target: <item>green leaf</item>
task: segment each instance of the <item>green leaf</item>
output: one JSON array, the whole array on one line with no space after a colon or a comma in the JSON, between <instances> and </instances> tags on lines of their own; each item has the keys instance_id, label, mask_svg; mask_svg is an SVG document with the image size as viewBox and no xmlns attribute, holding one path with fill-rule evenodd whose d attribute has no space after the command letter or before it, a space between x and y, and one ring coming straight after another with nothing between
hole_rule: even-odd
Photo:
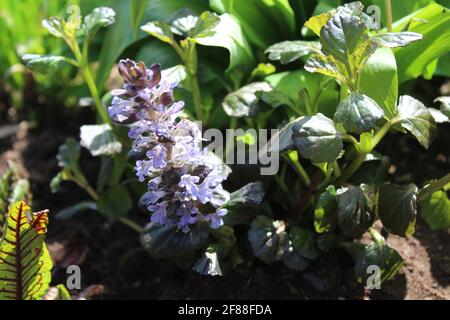
<instances>
[{"instance_id":1,"label":"green leaf","mask_svg":"<svg viewBox=\"0 0 450 320\"><path fill-rule=\"evenodd\" d=\"M293 120L285 125L274 134L269 141L269 142L264 145L260 150L260 154L268 154L268 152L275 152L280 153L290 149L294 149L294 144L292 139L293 133L292 129L294 125L300 121L304 117L300 117Z\"/></svg>"},{"instance_id":2,"label":"green leaf","mask_svg":"<svg viewBox=\"0 0 450 320\"><path fill-rule=\"evenodd\" d=\"M419 202L419 210L423 217L425 221L432 230L445 229L450 229L450 201L448 198L447 194L444 190L440 190L433 193L426 199Z\"/></svg>"},{"instance_id":3,"label":"green leaf","mask_svg":"<svg viewBox=\"0 0 450 320\"><path fill-rule=\"evenodd\" d=\"M450 121L448 116L447 116L439 110L434 108L428 108L428 110L432 116L436 124L437 123L445 123Z\"/></svg>"},{"instance_id":4,"label":"green leaf","mask_svg":"<svg viewBox=\"0 0 450 320\"><path fill-rule=\"evenodd\" d=\"M350 179L350 182L356 185L362 184L362 183L370 185L372 188L376 189L385 182L388 172L390 165L389 157L381 156L374 157L373 154L368 154L365 160L358 170L354 173Z\"/></svg>"},{"instance_id":5,"label":"green leaf","mask_svg":"<svg viewBox=\"0 0 450 320\"><path fill-rule=\"evenodd\" d=\"M399 84L408 80L417 78L425 72L429 64L448 53L450 49L450 41L446 40L450 38L450 11L444 7L435 3L430 4L407 16L394 24L394 31L400 31L405 29L423 35L423 40L413 43L406 47L398 48L394 51L398 65L398 72ZM418 21L417 19L427 21L426 23Z\"/></svg>"},{"instance_id":6,"label":"green leaf","mask_svg":"<svg viewBox=\"0 0 450 320\"><path fill-rule=\"evenodd\" d=\"M337 159L343 146L342 140L332 120L319 113L318 115L304 117L292 126L293 134L292 139L299 152L300 156L310 160L315 163L332 162Z\"/></svg>"},{"instance_id":7,"label":"green leaf","mask_svg":"<svg viewBox=\"0 0 450 320\"><path fill-rule=\"evenodd\" d=\"M336 212L338 205L336 197L336 191L334 186L330 184L326 189L319 197L316 204L314 212L314 226L317 233L321 233L328 232L334 229L336 222L337 217Z\"/></svg>"},{"instance_id":8,"label":"green leaf","mask_svg":"<svg viewBox=\"0 0 450 320\"><path fill-rule=\"evenodd\" d=\"M416 200L418 188L414 184L400 185L387 184L380 187L378 199L379 202L378 209L379 216L384 226L389 232L402 236L406 236L414 234L417 211L417 205Z\"/></svg>"},{"instance_id":9,"label":"green leaf","mask_svg":"<svg viewBox=\"0 0 450 320\"><path fill-rule=\"evenodd\" d=\"M83 24L83 28L88 35L91 39L100 28L106 27L114 23L116 14L113 9L106 7L99 7L94 9L91 13L85 16Z\"/></svg>"},{"instance_id":10,"label":"green leaf","mask_svg":"<svg viewBox=\"0 0 450 320\"><path fill-rule=\"evenodd\" d=\"M319 253L316 248L314 242L314 235L313 231L295 226L293 226L289 232L293 247L302 257L313 260L319 256Z\"/></svg>"},{"instance_id":11,"label":"green leaf","mask_svg":"<svg viewBox=\"0 0 450 320\"><path fill-rule=\"evenodd\" d=\"M219 249L217 245L210 245L202 255L198 261L193 268L193 270L202 275L217 276L217 275L221 276L222 272L219 259Z\"/></svg>"},{"instance_id":12,"label":"green leaf","mask_svg":"<svg viewBox=\"0 0 450 320\"><path fill-rule=\"evenodd\" d=\"M117 139L113 132L112 127L108 124L101 124L99 125L84 125L80 127L80 145L84 147L89 150L92 156L110 156L121 152L122 148L122 145Z\"/></svg>"},{"instance_id":13,"label":"green leaf","mask_svg":"<svg viewBox=\"0 0 450 320\"><path fill-rule=\"evenodd\" d=\"M177 226L163 226L153 223L148 223L141 235L141 242L143 246L153 258L157 259L166 258L171 258L192 252L203 247L208 239L209 231L207 226L196 224L191 226L189 233L185 233L177 229Z\"/></svg>"},{"instance_id":14,"label":"green leaf","mask_svg":"<svg viewBox=\"0 0 450 320\"><path fill-rule=\"evenodd\" d=\"M269 63L260 63L252 70L251 75L251 77L255 78L256 77L265 77L269 75L274 73L276 70L275 66Z\"/></svg>"},{"instance_id":15,"label":"green leaf","mask_svg":"<svg viewBox=\"0 0 450 320\"><path fill-rule=\"evenodd\" d=\"M66 220L81 212L85 210L90 210L97 211L97 205L95 202L91 201L84 201L76 204L63 209L61 211L57 212L55 216L59 219L64 220Z\"/></svg>"},{"instance_id":16,"label":"green leaf","mask_svg":"<svg viewBox=\"0 0 450 320\"><path fill-rule=\"evenodd\" d=\"M141 27L141 31L142 30L148 33L152 36L158 39L163 42L171 44L174 41L173 34L169 25L163 22L157 21L153 21L155 22L150 22Z\"/></svg>"},{"instance_id":17,"label":"green leaf","mask_svg":"<svg viewBox=\"0 0 450 320\"><path fill-rule=\"evenodd\" d=\"M349 78L348 72L344 64L336 60L332 55L327 55L319 54L315 55L306 61L304 68L309 72L314 73L319 73L328 76L333 77L339 80L344 83L347 83L347 79Z\"/></svg>"},{"instance_id":18,"label":"green leaf","mask_svg":"<svg viewBox=\"0 0 450 320\"><path fill-rule=\"evenodd\" d=\"M371 243L373 244L366 245L359 243L346 243L344 247L350 252L355 262L355 272L358 282L363 283L367 283L368 278L374 274L372 273L368 273L369 266L378 266L380 269L380 282L383 283L384 281L391 280L400 270L403 265L403 261L399 253L385 244Z\"/></svg>"},{"instance_id":19,"label":"green leaf","mask_svg":"<svg viewBox=\"0 0 450 320\"><path fill-rule=\"evenodd\" d=\"M252 66L254 60L253 53L238 23L233 17L228 14L222 14L220 17L220 21L214 28L213 32L206 36L194 38L195 42L201 45L207 46L222 47L228 50L230 57L229 64L227 70L228 71L238 66L248 69Z\"/></svg>"},{"instance_id":20,"label":"green leaf","mask_svg":"<svg viewBox=\"0 0 450 320\"><path fill-rule=\"evenodd\" d=\"M80 145L72 138L68 138L65 143L59 147L58 156L57 154L58 165L61 167L71 169L78 169L78 163L80 156Z\"/></svg>"},{"instance_id":21,"label":"green leaf","mask_svg":"<svg viewBox=\"0 0 450 320\"><path fill-rule=\"evenodd\" d=\"M318 36L320 36L321 29L323 28L332 17L333 16L331 12L326 12L312 17L307 20L304 25Z\"/></svg>"},{"instance_id":22,"label":"green leaf","mask_svg":"<svg viewBox=\"0 0 450 320\"><path fill-rule=\"evenodd\" d=\"M446 115L448 117L450 117L450 97L444 96L443 96L435 99L434 102L440 102L441 104L441 108L440 108L442 113Z\"/></svg>"},{"instance_id":23,"label":"green leaf","mask_svg":"<svg viewBox=\"0 0 450 320\"><path fill-rule=\"evenodd\" d=\"M256 93L261 91L266 92L272 90L271 86L266 82L254 82L249 84L242 87L236 91L228 94L224 99L222 103L223 108L226 113L230 116L237 117L247 117L253 114L258 111L258 98Z\"/></svg>"},{"instance_id":24,"label":"green leaf","mask_svg":"<svg viewBox=\"0 0 450 320\"><path fill-rule=\"evenodd\" d=\"M398 89L397 64L392 50L388 48L379 48L369 59L362 72L360 80L360 92L375 100L384 111L387 118L392 119L396 113L396 109Z\"/></svg>"},{"instance_id":25,"label":"green leaf","mask_svg":"<svg viewBox=\"0 0 450 320\"><path fill-rule=\"evenodd\" d=\"M337 199L338 203L337 218L337 222L344 235L354 237L360 237L373 223L375 219L375 196L371 187L364 184L356 186L343 187L337 190Z\"/></svg>"},{"instance_id":26,"label":"green leaf","mask_svg":"<svg viewBox=\"0 0 450 320\"><path fill-rule=\"evenodd\" d=\"M418 41L422 39L422 35L414 32L398 32L396 33L390 32L382 34L372 37L377 41L383 46L391 48L399 47L403 47L408 45L413 42Z\"/></svg>"},{"instance_id":27,"label":"green leaf","mask_svg":"<svg viewBox=\"0 0 450 320\"><path fill-rule=\"evenodd\" d=\"M220 18L216 14L205 11L199 16L189 13L175 20L171 24L172 28L172 32L182 36L193 38L200 38L214 35L215 27L219 24Z\"/></svg>"},{"instance_id":28,"label":"green leaf","mask_svg":"<svg viewBox=\"0 0 450 320\"><path fill-rule=\"evenodd\" d=\"M369 131L374 128L376 122L384 116L384 112L373 99L363 94L356 92L354 92L347 98L341 101L338 106L337 111L335 114L335 121L342 122L346 130L350 132L360 133Z\"/></svg>"},{"instance_id":29,"label":"green leaf","mask_svg":"<svg viewBox=\"0 0 450 320\"><path fill-rule=\"evenodd\" d=\"M279 60L282 64L286 64L296 60L302 57L312 53L320 53L320 46L317 42L309 41L282 41L284 42L277 43L269 47L265 50L265 54L268 54L269 60Z\"/></svg>"},{"instance_id":30,"label":"green leaf","mask_svg":"<svg viewBox=\"0 0 450 320\"><path fill-rule=\"evenodd\" d=\"M98 211L104 215L108 217L121 217L125 216L133 206L127 189L124 186L120 185L115 187L108 189L102 194L98 200L97 205Z\"/></svg>"},{"instance_id":31,"label":"green leaf","mask_svg":"<svg viewBox=\"0 0 450 320\"><path fill-rule=\"evenodd\" d=\"M227 215L223 218L225 225L234 226L234 225L245 224L257 214L258 214L261 208L260 206L265 193L264 188L262 183L258 181L259 182L252 182L244 186L231 194L229 200L222 206L228 210Z\"/></svg>"},{"instance_id":32,"label":"green leaf","mask_svg":"<svg viewBox=\"0 0 450 320\"><path fill-rule=\"evenodd\" d=\"M397 108L399 121L402 127L404 128L414 135L421 145L427 149L431 144L436 134L436 124L429 110L419 101L407 95L399 97L399 103Z\"/></svg>"},{"instance_id":33,"label":"green leaf","mask_svg":"<svg viewBox=\"0 0 450 320\"><path fill-rule=\"evenodd\" d=\"M248 234L248 239L252 247L254 255L266 263L271 263L282 259L287 245L289 241L288 236L285 230L285 223L280 220L273 220L265 216L260 215L255 218L251 224Z\"/></svg>"},{"instance_id":34,"label":"green leaf","mask_svg":"<svg viewBox=\"0 0 450 320\"><path fill-rule=\"evenodd\" d=\"M28 68L29 68L33 71L45 74L51 71L56 69L60 66L61 62L65 62L66 58L62 56L41 55L29 54L25 54L22 58Z\"/></svg>"},{"instance_id":35,"label":"green leaf","mask_svg":"<svg viewBox=\"0 0 450 320\"><path fill-rule=\"evenodd\" d=\"M148 0L133 0L131 1L130 2L130 18L131 24L135 32L137 32L139 24L143 17L148 5L150 1Z\"/></svg>"},{"instance_id":36,"label":"green leaf","mask_svg":"<svg viewBox=\"0 0 450 320\"><path fill-rule=\"evenodd\" d=\"M31 209L23 202L16 202L9 210L7 221L7 227L3 238L0 244L0 300L37 300L42 298L47 291L51 278L51 270L53 266L49 253L44 242L48 221L48 210L41 211L37 213L32 213L30 220L27 216Z\"/></svg>"}]
</instances>

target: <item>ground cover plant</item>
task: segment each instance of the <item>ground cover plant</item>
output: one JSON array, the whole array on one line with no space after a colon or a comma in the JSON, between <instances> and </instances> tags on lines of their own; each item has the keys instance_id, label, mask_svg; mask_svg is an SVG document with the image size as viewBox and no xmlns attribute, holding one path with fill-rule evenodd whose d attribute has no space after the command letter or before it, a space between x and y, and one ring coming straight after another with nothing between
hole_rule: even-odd
<instances>
[{"instance_id":1,"label":"ground cover plant","mask_svg":"<svg viewBox=\"0 0 450 320\"><path fill-rule=\"evenodd\" d=\"M450 122L450 100L448 96L450 11L442 1L244 1L240 2L223 0L197 1L168 0L164 1L69 1L62 7L40 0L36 10L46 14L29 17L42 26L39 32L23 29L38 45L18 49L12 30L2 40L9 54L0 56L11 67L4 71L1 110L2 138L18 139L22 127L13 123L23 119L39 129L63 119L72 133L63 135L65 141L51 154L58 166L46 172L38 188L15 159L5 164L0 187L0 235L0 299L57 299L86 298L77 288L64 288L62 276L51 282L52 259L43 238L47 234L48 209L32 214L27 204L36 199L53 213L49 219L71 224L89 214L100 224L122 225L131 233L113 235L125 243L130 237L141 244L128 255L142 250L155 263L175 265L179 272L223 279L244 273L253 276L255 265L263 263L277 270L291 269L294 274L310 275L324 260L337 254L342 262L351 257L352 283L375 292L403 273L404 255L389 244L391 237L413 238L417 227L436 234L450 230L450 163L445 134ZM396 167L406 160L408 171L415 159L402 159L398 154L407 140L420 154L429 155L435 141L443 167L429 176L407 171L402 179L395 176ZM1 5L0 23L11 26L14 14L23 18L21 6L7 1ZM57 205L40 199L44 185L49 199L60 199ZM326 287L318 276L307 276L319 288ZM425 94L417 92L418 83L425 87ZM35 93L38 108L30 107ZM140 274L141 282L153 275ZM120 257L123 264L131 257ZM448 243L442 250L449 253Z\"/></svg>"}]
</instances>

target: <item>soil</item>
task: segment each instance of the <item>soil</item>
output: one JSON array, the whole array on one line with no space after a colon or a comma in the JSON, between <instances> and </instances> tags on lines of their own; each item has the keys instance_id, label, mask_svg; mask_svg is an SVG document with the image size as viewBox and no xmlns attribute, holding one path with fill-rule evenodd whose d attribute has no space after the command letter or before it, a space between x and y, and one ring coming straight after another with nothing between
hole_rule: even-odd
<instances>
[{"instance_id":1,"label":"soil","mask_svg":"<svg viewBox=\"0 0 450 320\"><path fill-rule=\"evenodd\" d=\"M243 264L223 277L203 277L189 270L182 270L173 262L152 260L142 248L136 232L121 224L111 221L97 213L87 211L67 220L51 219L47 242L55 263L53 278L54 284L65 282L67 265L79 264L82 272L82 288L98 284L94 291L102 291L95 299L450 299L450 231L431 231L419 217L415 235L407 238L389 236L387 241L404 258L404 266L395 279L383 284L381 289L368 291L354 281L353 262L347 253L337 249L319 258L303 273L290 271L280 264L266 265L257 260ZM49 181L59 171L55 157L59 146L69 136L76 137L80 123L88 123L93 121L84 115L72 117L69 124L62 124L55 121L35 129L25 122L16 127L15 134L0 139L0 175L11 161L18 167L22 176L31 182L34 208L49 208L53 212L57 212L66 206L88 198L76 185L66 183L60 193L52 194L49 189ZM427 152L411 138L401 134L390 134L380 146L379 150L391 157L390 181L400 183L414 182L425 183L427 179L438 177L450 171L450 151L448 139L450 135L450 124L439 125L438 137ZM84 153L81 160L84 170L95 172L98 168L98 163ZM148 218L139 211L132 213L131 218L144 224Z\"/></svg>"}]
</instances>

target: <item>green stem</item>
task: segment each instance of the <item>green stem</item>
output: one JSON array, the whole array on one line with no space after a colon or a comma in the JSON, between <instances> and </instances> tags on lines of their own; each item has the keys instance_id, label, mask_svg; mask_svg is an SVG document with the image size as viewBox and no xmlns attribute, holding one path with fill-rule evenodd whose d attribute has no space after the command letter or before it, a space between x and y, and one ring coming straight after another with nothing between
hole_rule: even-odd
<instances>
[{"instance_id":1,"label":"green stem","mask_svg":"<svg viewBox=\"0 0 450 320\"><path fill-rule=\"evenodd\" d=\"M140 233L144 230L144 228L140 226L133 221L125 217L119 217L118 220L132 229Z\"/></svg>"},{"instance_id":2,"label":"green stem","mask_svg":"<svg viewBox=\"0 0 450 320\"><path fill-rule=\"evenodd\" d=\"M392 16L392 9L391 0L385 0L386 17L387 29L388 32L392 32L392 24L393 20Z\"/></svg>"},{"instance_id":3,"label":"green stem","mask_svg":"<svg viewBox=\"0 0 450 320\"><path fill-rule=\"evenodd\" d=\"M368 230L372 238L379 247L383 247L385 244L385 240L382 236L377 230L372 227L370 227L369 230Z\"/></svg>"},{"instance_id":4,"label":"green stem","mask_svg":"<svg viewBox=\"0 0 450 320\"><path fill-rule=\"evenodd\" d=\"M305 185L310 186L311 184L311 180L308 174L301 164L298 159L298 155L297 151L292 151L288 153L283 155L284 158L288 160L288 161L293 167L297 173L298 173Z\"/></svg>"},{"instance_id":5,"label":"green stem","mask_svg":"<svg viewBox=\"0 0 450 320\"><path fill-rule=\"evenodd\" d=\"M428 185L419 192L417 199L420 201L425 199L435 192L443 189L445 185L449 184L450 182L450 173L445 176L435 181Z\"/></svg>"}]
</instances>

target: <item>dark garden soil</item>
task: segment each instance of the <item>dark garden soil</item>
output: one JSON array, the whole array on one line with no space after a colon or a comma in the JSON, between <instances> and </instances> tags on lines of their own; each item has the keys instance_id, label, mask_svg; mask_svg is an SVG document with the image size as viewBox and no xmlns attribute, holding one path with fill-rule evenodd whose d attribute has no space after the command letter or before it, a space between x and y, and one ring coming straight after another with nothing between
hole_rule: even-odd
<instances>
[{"instance_id":1,"label":"dark garden soil","mask_svg":"<svg viewBox=\"0 0 450 320\"><path fill-rule=\"evenodd\" d=\"M415 235L406 239L395 236L388 236L388 243L398 251L404 260L404 267L395 279L382 285L382 289L369 292L355 282L353 274L353 261L345 251L336 250L318 259L303 273L293 272L278 264L267 266L257 260L242 264L222 277L203 277L189 270L182 270L173 262L152 260L142 248L136 233L122 224L111 222L97 213L86 211L67 220L51 219L47 242L55 263L53 278L54 283L65 282L67 265L76 264L81 266L83 288L93 285L103 286L94 287L92 291L104 291L94 299L300 299L450 299L450 231L432 232L419 217ZM36 209L48 208L54 213L87 197L82 190L67 182L60 193L52 194L49 189L49 182L59 169L55 157L59 145L69 136L76 137L80 123L93 122L89 117L83 114L70 118L70 123L47 121L45 125L35 129L25 122L14 129L15 134L0 139L0 174L4 171L9 161L14 162L19 168L22 175L30 180L34 197L32 206ZM390 180L397 183L407 183L411 181L423 184L427 179L438 177L450 171L450 124L439 125L439 136L427 152L412 139L402 134L390 134L378 149L391 157ZM81 162L85 171L95 173L98 169L97 162L84 153ZM144 224L148 217L138 211L132 213L132 219Z\"/></svg>"}]
</instances>

